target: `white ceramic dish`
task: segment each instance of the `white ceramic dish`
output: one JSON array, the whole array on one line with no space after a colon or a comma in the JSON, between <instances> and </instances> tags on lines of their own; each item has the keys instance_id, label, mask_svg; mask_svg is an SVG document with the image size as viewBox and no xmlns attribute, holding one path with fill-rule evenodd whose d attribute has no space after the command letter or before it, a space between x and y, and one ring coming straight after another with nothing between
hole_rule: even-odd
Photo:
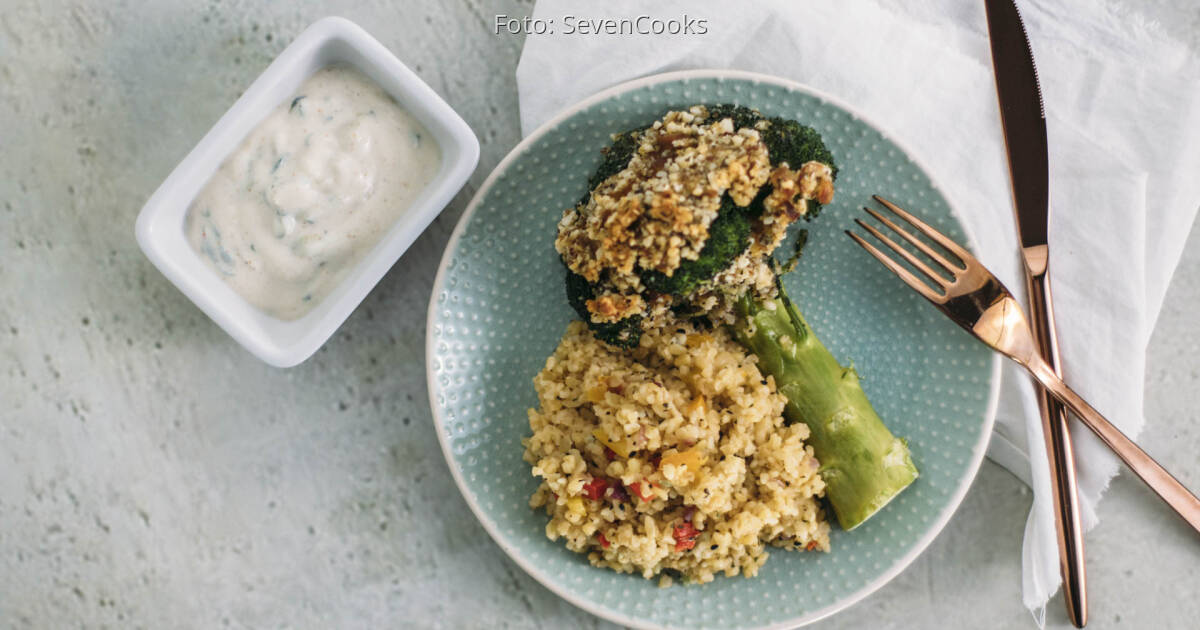
<instances>
[{"instance_id":1,"label":"white ceramic dish","mask_svg":"<svg viewBox=\"0 0 1200 630\"><path fill-rule=\"evenodd\" d=\"M325 17L309 27L270 64L157 189L138 215L135 232L140 247L155 266L219 326L254 355L272 366L289 367L306 360L331 336L408 247L465 183L478 162L479 143L472 131L450 106L381 44L356 24L339 17ZM185 238L184 223L188 206L223 161L274 108L291 96L311 74L332 63L344 63L357 69L378 83L431 133L441 149L442 163L437 174L404 215L388 231L377 245L351 270L333 292L304 317L290 322L269 316L246 302L193 250Z\"/></svg>"}]
</instances>

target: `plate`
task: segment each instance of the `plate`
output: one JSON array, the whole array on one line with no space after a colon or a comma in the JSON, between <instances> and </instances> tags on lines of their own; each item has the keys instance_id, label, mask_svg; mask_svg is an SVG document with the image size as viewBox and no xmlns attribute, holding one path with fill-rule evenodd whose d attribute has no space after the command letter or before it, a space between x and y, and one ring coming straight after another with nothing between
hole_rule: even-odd
<instances>
[{"instance_id":1,"label":"plate","mask_svg":"<svg viewBox=\"0 0 1200 630\"><path fill-rule=\"evenodd\" d=\"M514 148L483 184L459 222L444 255L431 296L427 334L427 376L436 429L450 469L467 503L496 543L530 575L568 601L613 622L636 627L784 628L815 621L857 602L898 574L931 542L960 503L980 465L992 427L999 382L999 360L916 295L841 233L876 192L917 213L958 242L971 242L927 172L891 138L839 101L796 83L763 75L725 71L688 71L658 75L613 87L561 113ZM850 533L834 527L829 554L774 551L755 579L719 577L707 585L657 588L657 581L590 566L585 557L545 538L546 514L527 507L537 482L522 458L521 438L530 434L526 411L538 403L532 380L556 346L574 314L565 300L562 266L553 247L558 219L581 196L611 134L646 124L671 109L729 101L809 124L821 133L840 167L835 200L809 225L809 241L798 269L785 277L787 288L820 338L843 364L853 359L869 398L894 433L907 438L921 477L878 515Z\"/></svg>"}]
</instances>

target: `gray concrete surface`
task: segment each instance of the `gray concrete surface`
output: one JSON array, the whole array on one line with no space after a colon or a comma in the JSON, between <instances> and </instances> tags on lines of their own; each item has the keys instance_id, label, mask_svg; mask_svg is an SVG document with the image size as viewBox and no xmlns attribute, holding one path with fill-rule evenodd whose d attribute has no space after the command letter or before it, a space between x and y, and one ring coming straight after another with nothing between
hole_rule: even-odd
<instances>
[{"instance_id":1,"label":"gray concrete surface","mask_svg":"<svg viewBox=\"0 0 1200 630\"><path fill-rule=\"evenodd\" d=\"M528 3L430 2L96 2L0 2L0 628L602 627L607 625L561 601L512 564L477 525L448 475L433 433L423 380L424 313L436 264L452 227L475 188L519 137L514 72L522 41L489 34L493 14L529 12ZM131 238L135 214L152 190L275 54L308 23L325 14L342 14L366 26L463 114L483 143L480 167L467 187L316 357L295 370L272 370L245 353L151 267ZM1031 494L1013 476L987 462L965 503L940 538L910 569L869 599L817 628L1032 627L1020 600L1019 546ZM1200 620L1200 541L1128 474L1116 480L1100 510L1101 524L1088 536L1093 628L1186 628ZM1200 487L1200 327L1200 230L1194 230L1149 351L1145 447L1193 488ZM1200 10L1189 0L1128 1L1131 10L1145 14L1200 50ZM1066 625L1057 598L1048 611L1052 628Z\"/></svg>"}]
</instances>

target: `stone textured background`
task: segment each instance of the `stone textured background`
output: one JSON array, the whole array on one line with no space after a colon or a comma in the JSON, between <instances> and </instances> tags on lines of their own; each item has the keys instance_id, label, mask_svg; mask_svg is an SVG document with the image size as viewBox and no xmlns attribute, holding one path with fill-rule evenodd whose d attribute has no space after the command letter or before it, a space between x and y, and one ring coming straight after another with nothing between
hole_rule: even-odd
<instances>
[{"instance_id":1,"label":"stone textured background","mask_svg":"<svg viewBox=\"0 0 1200 630\"><path fill-rule=\"evenodd\" d=\"M319 628L323 627L590 628L608 625L561 601L512 564L478 526L450 479L432 428L424 381L424 317L434 270L452 227L478 184L519 138L514 72L522 39L490 34L494 14L526 15L530 3L496 2L95 2L0 0L0 628L143 627ZM366 27L455 107L479 135L483 155L471 183L400 261L322 351L297 369L272 370L242 350L149 265L132 239L135 215L155 187L275 55L306 25L327 14L342 14ZM986 462L969 496L942 536L909 570L864 602L816 628L1032 627L1020 600L1020 542L1031 495L1022 483ZM1200 618L1200 546L1194 533L1127 474L1117 479L1100 509L1101 523L1088 537L1093 628L1185 628ZM1194 230L1151 345L1146 383L1148 427L1139 441L1192 488L1200 487L1200 326L1200 230ZM1190 0L1124 1L1200 52L1200 7ZM1058 599L1049 606L1050 626L1066 625Z\"/></svg>"}]
</instances>

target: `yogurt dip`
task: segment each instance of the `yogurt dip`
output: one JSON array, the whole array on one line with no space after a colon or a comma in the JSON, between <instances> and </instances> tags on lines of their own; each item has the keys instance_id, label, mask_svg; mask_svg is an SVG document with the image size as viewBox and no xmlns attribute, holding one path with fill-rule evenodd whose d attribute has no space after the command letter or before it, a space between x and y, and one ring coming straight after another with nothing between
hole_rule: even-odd
<instances>
[{"instance_id":1,"label":"yogurt dip","mask_svg":"<svg viewBox=\"0 0 1200 630\"><path fill-rule=\"evenodd\" d=\"M294 96L271 113L222 164L188 209L184 230L191 245L245 300L269 315L286 321L301 318L326 297L408 208L438 171L442 155L431 135L385 91L359 71L338 64L319 71L304 82Z\"/></svg>"}]
</instances>

